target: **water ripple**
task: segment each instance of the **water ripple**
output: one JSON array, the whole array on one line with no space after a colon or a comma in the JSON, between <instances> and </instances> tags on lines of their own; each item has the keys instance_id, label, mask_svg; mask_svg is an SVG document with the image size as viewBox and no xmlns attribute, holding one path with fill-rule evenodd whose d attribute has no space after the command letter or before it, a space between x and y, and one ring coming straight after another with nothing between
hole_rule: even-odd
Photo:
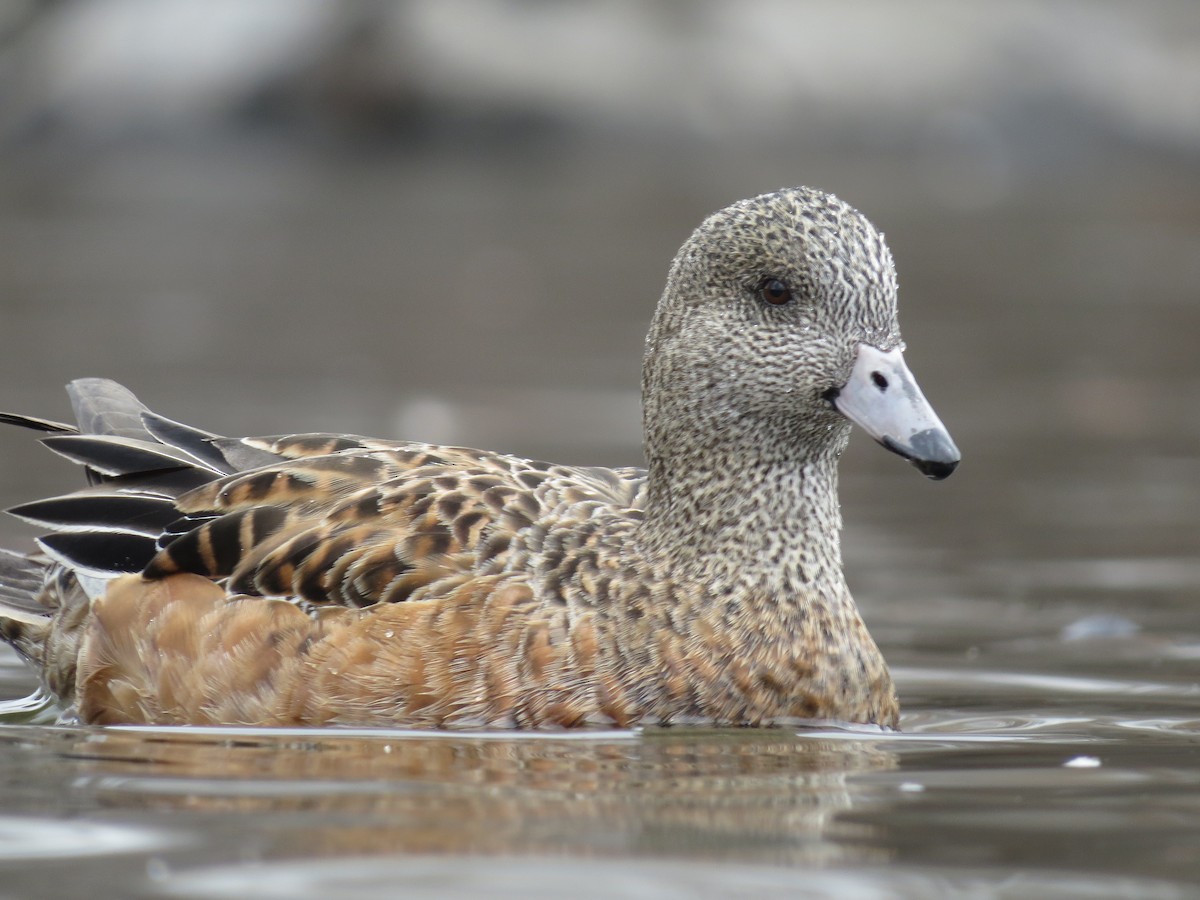
<instances>
[{"instance_id":1,"label":"water ripple","mask_svg":"<svg viewBox=\"0 0 1200 900\"><path fill-rule=\"evenodd\" d=\"M180 839L166 832L93 821L63 821L33 818L0 816L0 860L64 858L132 853L162 848L179 843Z\"/></svg>"},{"instance_id":2,"label":"water ripple","mask_svg":"<svg viewBox=\"0 0 1200 900\"><path fill-rule=\"evenodd\" d=\"M990 670L955 670L905 667L893 670L897 680L909 686L939 686L953 685L956 690L963 687L982 688L1002 692L1015 688L1055 694L1086 694L1100 696L1120 695L1124 696L1161 697L1175 699L1200 699L1200 683L1179 684L1086 677Z\"/></svg>"},{"instance_id":3,"label":"water ripple","mask_svg":"<svg viewBox=\"0 0 1200 900\"><path fill-rule=\"evenodd\" d=\"M254 897L264 900L338 897L342 900L381 900L398 896L447 900L481 897L537 900L569 896L576 900L619 897L660 898L708 897L713 898L861 898L871 900L941 896L985 896L995 898L1116 898L1137 897L1149 900L1171 900L1193 896L1191 889L1165 880L1069 872L905 867L898 866L816 870L700 861L609 860L586 858L541 858L419 857L290 862L205 868L177 874L164 873L157 885L160 895L208 900Z\"/></svg>"}]
</instances>

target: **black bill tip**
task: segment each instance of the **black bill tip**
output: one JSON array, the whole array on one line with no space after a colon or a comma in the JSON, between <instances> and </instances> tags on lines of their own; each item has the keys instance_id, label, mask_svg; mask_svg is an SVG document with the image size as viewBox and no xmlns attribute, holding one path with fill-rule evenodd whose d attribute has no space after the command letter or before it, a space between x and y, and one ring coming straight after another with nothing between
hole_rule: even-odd
<instances>
[{"instance_id":1,"label":"black bill tip","mask_svg":"<svg viewBox=\"0 0 1200 900\"><path fill-rule=\"evenodd\" d=\"M914 459L912 462L920 472L932 480L942 480L948 477L955 471L959 463L959 460L944 462L921 460Z\"/></svg>"},{"instance_id":2,"label":"black bill tip","mask_svg":"<svg viewBox=\"0 0 1200 900\"><path fill-rule=\"evenodd\" d=\"M961 460L961 454L945 430L934 428L915 433L907 444L903 444L889 437L884 437L881 443L888 449L909 460L923 474L932 480L942 480L948 477L955 471Z\"/></svg>"}]
</instances>

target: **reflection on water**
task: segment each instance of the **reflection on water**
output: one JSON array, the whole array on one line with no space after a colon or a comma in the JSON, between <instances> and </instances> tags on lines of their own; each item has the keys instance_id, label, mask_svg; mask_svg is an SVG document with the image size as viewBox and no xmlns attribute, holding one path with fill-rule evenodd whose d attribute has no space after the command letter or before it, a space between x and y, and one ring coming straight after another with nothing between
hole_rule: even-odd
<instances>
[{"instance_id":1,"label":"reflection on water","mask_svg":"<svg viewBox=\"0 0 1200 900\"><path fill-rule=\"evenodd\" d=\"M1045 697L1067 690L1082 696L1145 695L1147 685L985 672L901 670L901 682L924 689L928 706L906 717L907 733L664 730L559 734L429 733L387 729L119 728L0 726L0 778L24 786L6 799L15 816L0 822L0 833L19 835L5 850L35 882L47 856L138 856L142 863L124 866L113 885L138 895L192 897L385 897L402 888L404 896L596 896L778 896L932 896L978 891L987 896L1185 897L1189 892L1171 879L1195 875L1200 833L1182 826L1200 814L1193 785L1200 720L1053 715L1035 698L1004 714L988 713L969 700L972 690L1011 698L1014 688ZM60 807L88 811L84 827L43 818L49 795ZM1020 873L996 868L997 859L1018 852L1024 861ZM1096 846L1124 847L1098 858ZM1179 696L1179 691L1161 684L1159 696Z\"/></svg>"},{"instance_id":2,"label":"reflection on water","mask_svg":"<svg viewBox=\"0 0 1200 900\"><path fill-rule=\"evenodd\" d=\"M253 729L110 729L105 731L47 730L44 749L69 770L72 789L103 810L180 810L208 815L246 814L277 823L266 856L310 857L349 853L540 852L690 856L815 863L880 858L878 850L845 845L836 818L854 804L849 777L896 767L895 754L871 742L798 737L787 732L656 732L578 737L426 734L383 730L345 735L330 729L278 733ZM27 729L9 728L0 733L0 742L29 742Z\"/></svg>"}]
</instances>

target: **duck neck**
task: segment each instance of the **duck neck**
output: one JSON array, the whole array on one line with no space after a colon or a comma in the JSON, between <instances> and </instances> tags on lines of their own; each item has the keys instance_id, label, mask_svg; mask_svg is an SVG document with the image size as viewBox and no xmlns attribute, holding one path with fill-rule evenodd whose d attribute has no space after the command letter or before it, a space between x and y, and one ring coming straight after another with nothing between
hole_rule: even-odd
<instances>
[{"instance_id":1,"label":"duck neck","mask_svg":"<svg viewBox=\"0 0 1200 900\"><path fill-rule=\"evenodd\" d=\"M837 493L837 462L848 437L849 427L840 423L822 431L821 439L773 443L750 434L746 440L727 443L728 434L722 435L722 453L714 456L711 446L695 452L650 452L647 505L640 533L642 548L670 577L704 585L712 597L764 593L776 599L817 595L837 604L847 595L841 567L840 537L841 521Z\"/></svg>"}]
</instances>

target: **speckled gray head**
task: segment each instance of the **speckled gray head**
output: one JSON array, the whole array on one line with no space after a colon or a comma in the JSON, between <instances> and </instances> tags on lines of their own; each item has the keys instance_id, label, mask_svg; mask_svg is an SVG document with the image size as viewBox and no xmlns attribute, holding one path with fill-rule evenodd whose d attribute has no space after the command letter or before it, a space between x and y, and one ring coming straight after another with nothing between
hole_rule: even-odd
<instances>
[{"instance_id":1,"label":"speckled gray head","mask_svg":"<svg viewBox=\"0 0 1200 900\"><path fill-rule=\"evenodd\" d=\"M896 309L897 286L892 257L880 233L858 211L831 195L802 186L759 196L729 206L706 219L681 248L673 264L648 337L644 373L647 449L651 462L742 445L759 457L807 459L843 449L850 419L886 447L907 458L932 479L948 477L960 459L958 451L904 363Z\"/></svg>"}]
</instances>

